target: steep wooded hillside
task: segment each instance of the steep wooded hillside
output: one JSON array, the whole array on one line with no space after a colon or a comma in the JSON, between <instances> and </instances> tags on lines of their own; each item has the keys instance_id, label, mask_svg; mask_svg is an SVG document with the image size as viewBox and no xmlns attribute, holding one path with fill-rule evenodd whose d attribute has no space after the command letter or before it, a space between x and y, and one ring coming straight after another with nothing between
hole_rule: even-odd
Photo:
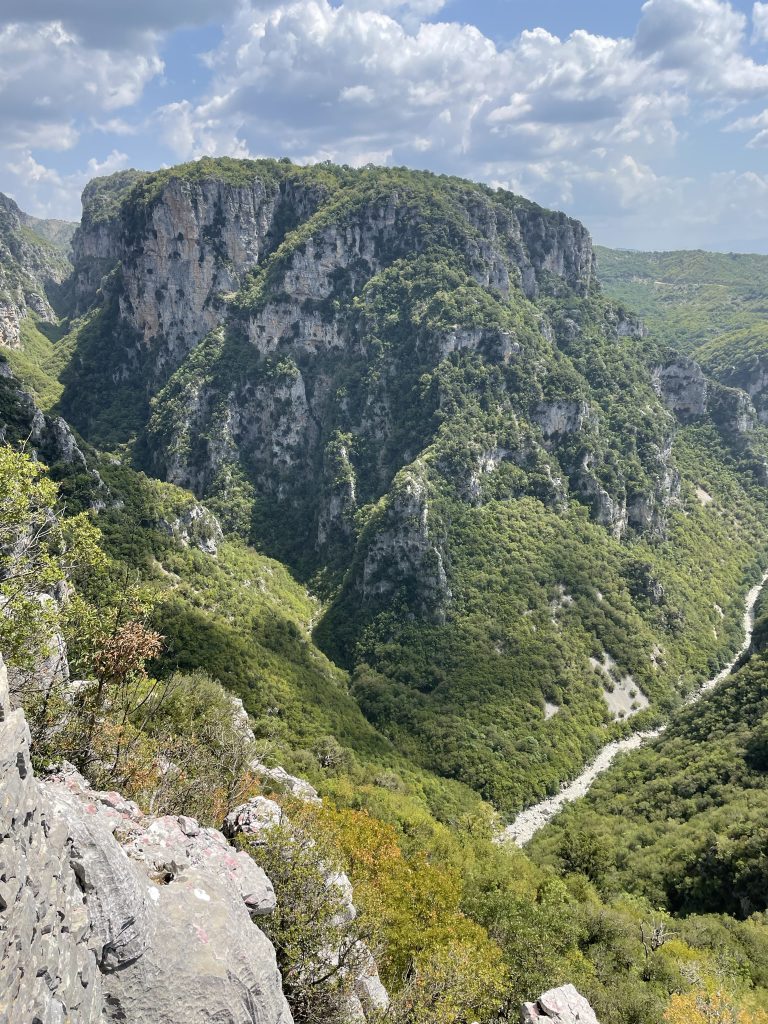
<instances>
[{"instance_id":1,"label":"steep wooded hillside","mask_svg":"<svg viewBox=\"0 0 768 1024\"><path fill-rule=\"evenodd\" d=\"M415 764L467 783L507 812L556 787L614 733L652 719L725 660L737 637L739 600L762 564L765 469L763 431L745 393L707 379L695 363L661 350L635 317L604 298L597 283L591 239L583 225L501 190L402 169L299 168L287 162L206 160L153 174L123 172L86 188L83 221L73 241L75 318L43 362L57 406L93 445L129 445L134 464L205 499L227 533L237 534L311 584L325 602L313 635L326 654L352 672L352 694L370 722Z\"/></svg>"},{"instance_id":2,"label":"steep wooded hillside","mask_svg":"<svg viewBox=\"0 0 768 1024\"><path fill-rule=\"evenodd\" d=\"M27 709L35 768L65 757L114 802L116 788L142 806L131 814L142 830L158 808L178 842L193 851L188 814L217 827L231 808L247 833L236 841L274 880L277 914L262 926L273 941L292 1013L302 1024L353 1019L336 996L349 988L329 934L375 950L395 1024L496 1024L579 998L564 983L578 984L605 1024L651 1023L716 996L757 1015L768 991L763 921L693 915L675 922L658 908L662 886L637 856L621 874L622 830L607 825L554 851L542 838L541 866L493 840L506 816L557 787L610 739L661 719L728 660L739 642L743 598L768 559L766 434L745 383L712 375L600 290L589 234L581 224L498 189L401 169L299 168L286 161L205 160L155 173L125 172L89 184L61 302L50 315L27 306L18 343L0 363L2 593L21 554L38 584L0 624L15 696ZM329 867L354 883L359 923L327 902ZM263 842L256 819L273 795L274 841ZM54 651L32 665L30 631L43 641L54 631ZM173 901L177 870L161 864L156 880ZM744 915L760 903L750 903L684 906ZM330 967L330 985L311 993L319 963ZM725 871L723 887L741 896L743 879ZM325 803L296 808L315 785Z\"/></svg>"}]
</instances>

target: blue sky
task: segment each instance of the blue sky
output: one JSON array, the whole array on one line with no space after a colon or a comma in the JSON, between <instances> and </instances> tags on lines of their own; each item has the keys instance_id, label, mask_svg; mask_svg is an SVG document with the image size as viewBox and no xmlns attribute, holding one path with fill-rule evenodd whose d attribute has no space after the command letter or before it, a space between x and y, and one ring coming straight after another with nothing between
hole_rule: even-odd
<instances>
[{"instance_id":1,"label":"blue sky","mask_svg":"<svg viewBox=\"0 0 768 1024\"><path fill-rule=\"evenodd\" d=\"M491 0L176 0L4 0L0 25L0 187L32 214L78 218L80 190L90 177L131 166L150 169L206 155L288 156L301 162L329 159L359 165L369 161L429 168L507 187L583 219L599 242L631 248L700 248L768 252L768 2L713 0Z\"/></svg>"}]
</instances>

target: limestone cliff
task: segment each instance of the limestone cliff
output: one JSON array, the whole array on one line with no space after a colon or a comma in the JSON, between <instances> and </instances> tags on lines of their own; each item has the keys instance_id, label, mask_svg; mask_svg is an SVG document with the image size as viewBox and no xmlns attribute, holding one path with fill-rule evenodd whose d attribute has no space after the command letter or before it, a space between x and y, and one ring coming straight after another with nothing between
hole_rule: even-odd
<instances>
[{"instance_id":1,"label":"limestone cliff","mask_svg":"<svg viewBox=\"0 0 768 1024\"><path fill-rule=\"evenodd\" d=\"M84 220L74 240L76 290L82 308L94 302L102 340L75 354L62 407L80 429L98 441L97 416L133 404L143 463L151 472L229 507L234 488L250 502L250 523L238 523L258 544L303 572L353 565L350 583L364 603L380 604L405 588L419 611L440 620L451 600L448 516L435 534L438 515L430 506L450 492L475 506L489 499L530 494L559 509L576 500L617 539L633 533L665 534L668 508L680 495L672 443L677 424L710 413L725 430L748 431L752 413L726 395L716 404L711 386L695 364L644 365L636 352L644 326L599 296L591 238L582 224L502 191L414 172L303 168L275 161L205 161L155 174L125 174L93 182L84 193ZM423 482L419 508L411 508L396 482L401 471ZM78 403L78 372L96 395L92 407ZM360 546L360 521L365 521L365 551ZM435 455L412 469L432 445ZM370 513L383 500L387 513Z\"/></svg>"},{"instance_id":2,"label":"limestone cliff","mask_svg":"<svg viewBox=\"0 0 768 1024\"><path fill-rule=\"evenodd\" d=\"M594 260L590 236L582 224L509 195L427 175L391 176L342 171L312 174L288 164L202 161L191 170L97 180L84 192L84 218L74 241L76 291L82 308L96 300L99 285L110 317L109 348L87 354L105 361L104 395L127 388L157 394L144 445L151 470L202 495L224 490L235 466L241 466L261 501L290 505L289 519L310 518L315 550L330 559L348 557L355 509L382 496L396 473L427 443L439 396L433 387L420 423L409 437L403 430L402 404L418 377L455 356L498 364L514 377L536 354L525 342L534 318L499 313L563 291L582 301L595 291ZM488 307L483 322L412 324L401 344L377 350L384 327L376 307L387 301L392 269L422 258L433 274L436 256L454 249L473 302ZM557 399L524 410L543 430L537 446L556 451L571 435L598 431L599 413L583 401L573 423L564 412L567 402ZM78 407L74 385L65 392L63 408L87 433L90 410ZM535 333L559 344L546 317L538 313ZM541 454L552 479L562 476L560 465ZM350 393L344 380L352 371L363 377ZM619 338L619 318L605 328ZM557 407L562 423L549 422ZM575 462L565 472L579 475Z\"/></svg>"},{"instance_id":3,"label":"limestone cliff","mask_svg":"<svg viewBox=\"0 0 768 1024\"><path fill-rule=\"evenodd\" d=\"M59 319L53 307L61 286L72 272L65 246L69 239L60 247L49 240L53 229L35 230L36 221L21 211L13 200L0 193L0 347L18 348L21 343L20 334L22 321L32 312L42 321L54 323ZM53 234L63 241L68 233Z\"/></svg>"},{"instance_id":4,"label":"limestone cliff","mask_svg":"<svg viewBox=\"0 0 768 1024\"><path fill-rule=\"evenodd\" d=\"M85 311L96 298L97 290L113 270L118 274L108 285L118 296L120 317L134 333L153 380L165 379L204 335L224 319L224 297L238 289L245 273L256 266L278 244L288 223L306 218L318 205L317 191L290 187L275 188L255 174L247 185L234 185L213 177L192 181L170 177L149 200L140 193L132 202L120 203L145 176L127 171L113 179L97 179L83 192L84 218L74 238L75 289L79 307Z\"/></svg>"}]
</instances>

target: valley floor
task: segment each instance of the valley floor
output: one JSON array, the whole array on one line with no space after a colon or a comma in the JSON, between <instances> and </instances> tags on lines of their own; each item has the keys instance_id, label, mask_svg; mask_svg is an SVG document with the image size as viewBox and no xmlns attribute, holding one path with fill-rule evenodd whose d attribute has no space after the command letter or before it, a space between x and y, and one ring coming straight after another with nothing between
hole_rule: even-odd
<instances>
[{"instance_id":1,"label":"valley floor","mask_svg":"<svg viewBox=\"0 0 768 1024\"><path fill-rule=\"evenodd\" d=\"M596 779L610 767L618 755L639 748L642 744L663 734L666 729L666 724L652 730L637 732L626 738L608 743L578 777L563 786L560 792L523 810L501 834L500 841L505 842L511 841L521 847L526 845L540 830L546 826L565 805L585 796L589 791ZM745 600L743 643L731 661L720 672L692 694L686 705L694 704L707 692L730 675L750 646L754 627L754 612L756 603L768 579L768 571L763 576L761 582L750 589Z\"/></svg>"}]
</instances>

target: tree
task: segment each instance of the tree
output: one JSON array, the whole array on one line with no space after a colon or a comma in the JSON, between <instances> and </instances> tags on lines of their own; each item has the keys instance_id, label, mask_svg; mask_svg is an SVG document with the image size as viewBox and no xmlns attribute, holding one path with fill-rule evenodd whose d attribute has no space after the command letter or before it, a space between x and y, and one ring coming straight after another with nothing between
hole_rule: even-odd
<instances>
[{"instance_id":1,"label":"tree","mask_svg":"<svg viewBox=\"0 0 768 1024\"><path fill-rule=\"evenodd\" d=\"M731 993L718 987L698 988L686 993L673 995L664 1014L665 1024L768 1024L768 1015L763 1010L740 1007Z\"/></svg>"},{"instance_id":2,"label":"tree","mask_svg":"<svg viewBox=\"0 0 768 1024\"><path fill-rule=\"evenodd\" d=\"M345 1024L348 1019L348 1002L356 972L366 964L367 958L362 941L366 937L360 919L349 914L341 890L332 880L341 868L333 849L321 832L312 827L313 818L297 807L293 821L287 820L261 831L257 837L239 836L238 842L264 870L273 884L277 899L276 910L260 924L274 945L287 999L297 1024Z\"/></svg>"},{"instance_id":3,"label":"tree","mask_svg":"<svg viewBox=\"0 0 768 1024\"><path fill-rule=\"evenodd\" d=\"M85 517L78 517L65 532L56 511L57 487L45 474L45 467L31 459L28 454L0 445L0 650L9 662L30 668L37 658L45 654L58 620L58 605L52 598L53 591L65 576L64 557L68 543L77 544L77 525L85 526Z\"/></svg>"},{"instance_id":4,"label":"tree","mask_svg":"<svg viewBox=\"0 0 768 1024\"><path fill-rule=\"evenodd\" d=\"M613 863L613 857L606 837L587 829L573 829L569 828L563 834L559 851L565 871L584 874L590 881L600 884L605 878Z\"/></svg>"}]
</instances>

